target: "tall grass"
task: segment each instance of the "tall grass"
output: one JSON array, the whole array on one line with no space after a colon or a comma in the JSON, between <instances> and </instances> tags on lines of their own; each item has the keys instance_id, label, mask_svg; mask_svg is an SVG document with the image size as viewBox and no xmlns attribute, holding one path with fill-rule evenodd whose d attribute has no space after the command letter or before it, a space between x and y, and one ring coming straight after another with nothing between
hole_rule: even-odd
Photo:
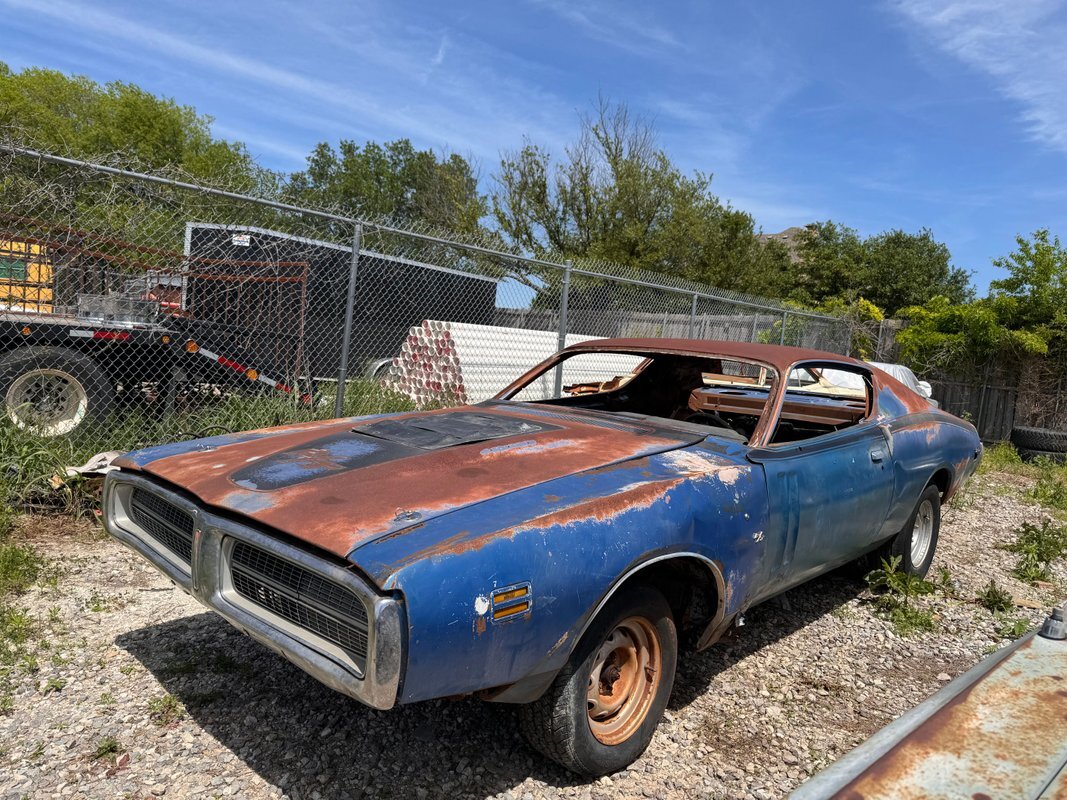
<instances>
[{"instance_id":1,"label":"tall grass","mask_svg":"<svg viewBox=\"0 0 1067 800\"><path fill-rule=\"evenodd\" d=\"M1016 450L1009 442L997 442L986 449L979 469L979 473L1014 472L1024 470L1026 466Z\"/></svg>"},{"instance_id":2,"label":"tall grass","mask_svg":"<svg viewBox=\"0 0 1067 800\"><path fill-rule=\"evenodd\" d=\"M302 403L299 399L277 394L247 395L227 394L209 398L168 416L137 408L116 414L104 422L84 423L68 436L42 439L31 430L17 427L5 416L0 419L0 479L6 481L10 501L27 509L79 512L95 506L95 497L84 479L65 476L65 467L84 464L94 454L107 451L127 451L183 440L330 418L334 412L334 393L321 393L313 404ZM415 410L409 398L371 381L352 381L347 385L343 405L343 416L357 416Z\"/></svg>"}]
</instances>

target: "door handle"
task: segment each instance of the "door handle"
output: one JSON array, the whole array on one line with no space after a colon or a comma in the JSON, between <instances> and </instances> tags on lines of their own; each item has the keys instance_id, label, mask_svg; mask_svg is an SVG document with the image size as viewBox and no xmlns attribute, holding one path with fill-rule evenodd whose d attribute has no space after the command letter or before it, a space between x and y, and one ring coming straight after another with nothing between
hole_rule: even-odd
<instances>
[{"instance_id":1,"label":"door handle","mask_svg":"<svg viewBox=\"0 0 1067 800\"><path fill-rule=\"evenodd\" d=\"M885 457L885 452L882 448L878 447L870 450L870 457L873 462L882 462Z\"/></svg>"}]
</instances>

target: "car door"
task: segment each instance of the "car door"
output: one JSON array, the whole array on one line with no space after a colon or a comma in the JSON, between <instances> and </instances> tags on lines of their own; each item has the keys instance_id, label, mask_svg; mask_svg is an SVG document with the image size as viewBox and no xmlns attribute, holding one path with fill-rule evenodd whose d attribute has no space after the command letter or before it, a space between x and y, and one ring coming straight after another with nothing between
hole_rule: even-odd
<instances>
[{"instance_id":1,"label":"car door","mask_svg":"<svg viewBox=\"0 0 1067 800\"><path fill-rule=\"evenodd\" d=\"M748 459L762 466L766 480L769 508L765 561L762 572L770 595L861 555L882 538L894 490L891 435L887 428L878 424L869 374L862 374L866 395L866 415L853 424L796 441L775 443L773 433L769 445L752 448ZM780 417L775 429L784 422Z\"/></svg>"}]
</instances>

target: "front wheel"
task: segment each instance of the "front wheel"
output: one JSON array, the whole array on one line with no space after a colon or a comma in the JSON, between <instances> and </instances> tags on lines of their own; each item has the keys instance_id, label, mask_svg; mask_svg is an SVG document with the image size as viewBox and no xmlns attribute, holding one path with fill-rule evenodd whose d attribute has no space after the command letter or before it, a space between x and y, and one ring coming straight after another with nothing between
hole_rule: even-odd
<instances>
[{"instance_id":1,"label":"front wheel","mask_svg":"<svg viewBox=\"0 0 1067 800\"><path fill-rule=\"evenodd\" d=\"M641 586L624 590L609 601L582 638L565 667L542 698L519 709L522 732L533 747L570 770L583 775L598 776L618 771L635 761L647 747L666 707L673 685L678 653L677 634L671 610L662 594L651 587Z\"/></svg>"}]
</instances>

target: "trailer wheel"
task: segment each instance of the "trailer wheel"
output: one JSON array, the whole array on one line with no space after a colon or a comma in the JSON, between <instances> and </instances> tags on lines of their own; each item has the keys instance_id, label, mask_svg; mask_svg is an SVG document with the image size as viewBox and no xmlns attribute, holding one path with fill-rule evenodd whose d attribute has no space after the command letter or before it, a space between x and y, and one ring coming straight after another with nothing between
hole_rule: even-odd
<instances>
[{"instance_id":1,"label":"trailer wheel","mask_svg":"<svg viewBox=\"0 0 1067 800\"><path fill-rule=\"evenodd\" d=\"M75 351L56 347L31 347L14 350L0 358L0 394L7 417L18 427L29 429L42 436L51 437L69 433L87 420L102 419L112 412L115 401L114 389L106 374L88 357Z\"/></svg>"}]
</instances>

